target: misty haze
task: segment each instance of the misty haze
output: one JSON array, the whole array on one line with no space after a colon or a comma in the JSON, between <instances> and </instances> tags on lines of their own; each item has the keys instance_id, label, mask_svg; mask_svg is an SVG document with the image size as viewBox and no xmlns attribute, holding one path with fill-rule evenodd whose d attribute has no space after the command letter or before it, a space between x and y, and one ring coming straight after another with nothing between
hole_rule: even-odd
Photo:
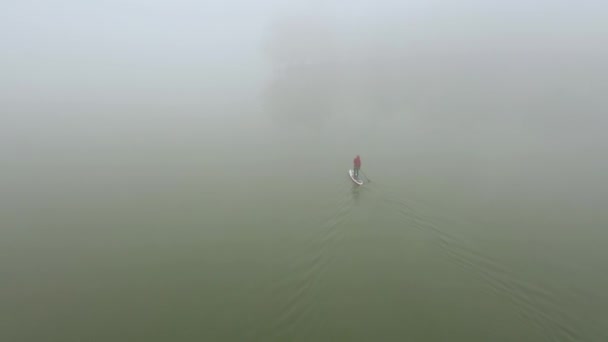
<instances>
[{"instance_id":1,"label":"misty haze","mask_svg":"<svg viewBox=\"0 0 608 342\"><path fill-rule=\"evenodd\" d=\"M120 1L86 2L64 1L7 1L0 9L0 341L608 341L608 115L608 4L598 1L339 1ZM352 162L360 155L360 171Z\"/></svg>"}]
</instances>

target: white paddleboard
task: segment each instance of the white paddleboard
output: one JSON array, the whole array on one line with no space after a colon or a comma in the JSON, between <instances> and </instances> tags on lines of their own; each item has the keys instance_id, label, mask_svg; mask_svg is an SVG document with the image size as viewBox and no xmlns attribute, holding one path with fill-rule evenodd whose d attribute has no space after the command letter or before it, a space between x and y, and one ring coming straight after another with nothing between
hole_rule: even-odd
<instances>
[{"instance_id":1,"label":"white paddleboard","mask_svg":"<svg viewBox=\"0 0 608 342\"><path fill-rule=\"evenodd\" d=\"M363 183L363 181L357 178L356 179L354 175L354 171L353 169L349 169L349 174L353 182L359 185L362 185Z\"/></svg>"}]
</instances>

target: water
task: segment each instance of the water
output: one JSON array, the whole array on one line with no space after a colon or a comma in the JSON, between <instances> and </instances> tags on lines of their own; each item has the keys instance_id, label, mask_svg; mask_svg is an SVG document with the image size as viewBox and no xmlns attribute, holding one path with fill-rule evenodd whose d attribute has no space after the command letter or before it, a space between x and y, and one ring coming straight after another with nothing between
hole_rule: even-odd
<instances>
[{"instance_id":1,"label":"water","mask_svg":"<svg viewBox=\"0 0 608 342\"><path fill-rule=\"evenodd\" d=\"M534 172L531 164L525 173L498 172L503 181L459 173L463 167L478 171L485 159L465 154L449 157L437 147L426 155L391 154L397 141L406 146L408 138L387 134L398 120L379 125L362 149L363 171L373 180L358 188L348 177L353 147L345 143L349 126L338 121L324 134L290 133L270 120L255 120L238 140L220 139L211 129L191 128L204 134L178 139L149 139L137 145L118 132L114 143L100 144L92 132L105 133L98 127L80 138L80 144L34 144L10 164L3 205L2 246L4 339L13 341L40 340L308 340L526 340L593 341L605 339L608 275L605 268L606 214L583 200L594 194L577 192L576 184L560 184L540 175L556 165L549 164ZM243 120L219 119L212 127L234 127ZM491 166L500 165L505 156L497 155ZM150 125L139 132L149 133Z\"/></svg>"}]
</instances>

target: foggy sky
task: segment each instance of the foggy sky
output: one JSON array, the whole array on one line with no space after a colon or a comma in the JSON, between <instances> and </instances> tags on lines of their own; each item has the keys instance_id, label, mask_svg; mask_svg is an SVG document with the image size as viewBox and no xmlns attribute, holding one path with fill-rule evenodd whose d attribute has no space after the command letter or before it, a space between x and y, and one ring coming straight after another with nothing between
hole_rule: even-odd
<instances>
[{"instance_id":1,"label":"foggy sky","mask_svg":"<svg viewBox=\"0 0 608 342\"><path fill-rule=\"evenodd\" d=\"M593 101L606 78L604 62L608 50L606 17L607 6L598 1L586 1L574 4L568 1L504 2L468 1L455 3L448 1L367 1L293 2L288 5L275 1L177 2L142 1L78 2L74 1L12 1L4 3L0 22L0 40L3 52L0 61L0 100L8 110L39 110L38 106L58 106L71 103L129 105L155 104L197 106L210 102L230 102L234 96L243 98L262 92L276 76L273 69L307 62L325 74L326 64L336 82L350 83L354 92L377 92L369 101L381 101L388 88L401 95L387 94L387 98L404 96L411 107L420 95L433 101L442 100L429 93L450 93L447 97L480 97L466 92L460 84L480 90L495 87L502 92L530 90L537 93L550 82L559 99L573 90L572 100ZM507 94L504 101L520 101L522 95ZM588 91L579 90L582 84Z\"/></svg>"},{"instance_id":2,"label":"foggy sky","mask_svg":"<svg viewBox=\"0 0 608 342\"><path fill-rule=\"evenodd\" d=\"M438 135L505 134L520 133L519 141L535 139L563 140L605 150L607 143L601 128L607 124L605 92L608 81L608 25L605 20L608 6L599 1L570 2L566 1L463 1L457 3L450 1L323 1L282 3L277 1L178 1L174 2L140 1L76 2L12 1L4 3L0 16L0 97L3 138L12 137L24 144L55 128L56 133L102 125L122 133L144 124L154 136L166 126L194 135L196 125L212 131L208 118L270 119L282 124L322 128L329 119L347 116L368 118L367 128L379 120L402 119L412 124L402 129L409 134L429 130Z\"/></svg>"}]
</instances>

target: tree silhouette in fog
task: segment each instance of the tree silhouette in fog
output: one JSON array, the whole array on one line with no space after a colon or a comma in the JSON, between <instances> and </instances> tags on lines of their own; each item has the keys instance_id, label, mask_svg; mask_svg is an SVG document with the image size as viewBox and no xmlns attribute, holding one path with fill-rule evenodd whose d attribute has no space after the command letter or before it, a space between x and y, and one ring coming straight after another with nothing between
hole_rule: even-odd
<instances>
[{"instance_id":1,"label":"tree silhouette in fog","mask_svg":"<svg viewBox=\"0 0 608 342\"><path fill-rule=\"evenodd\" d=\"M339 67L336 59L337 43L334 31L329 23L321 17L309 16L298 16L296 17L285 17L275 22L272 27L266 48L272 67L272 77L265 90L264 98L266 108L276 120L283 122L293 122L305 124L317 124L324 118L332 115L336 109L339 81Z\"/></svg>"}]
</instances>

